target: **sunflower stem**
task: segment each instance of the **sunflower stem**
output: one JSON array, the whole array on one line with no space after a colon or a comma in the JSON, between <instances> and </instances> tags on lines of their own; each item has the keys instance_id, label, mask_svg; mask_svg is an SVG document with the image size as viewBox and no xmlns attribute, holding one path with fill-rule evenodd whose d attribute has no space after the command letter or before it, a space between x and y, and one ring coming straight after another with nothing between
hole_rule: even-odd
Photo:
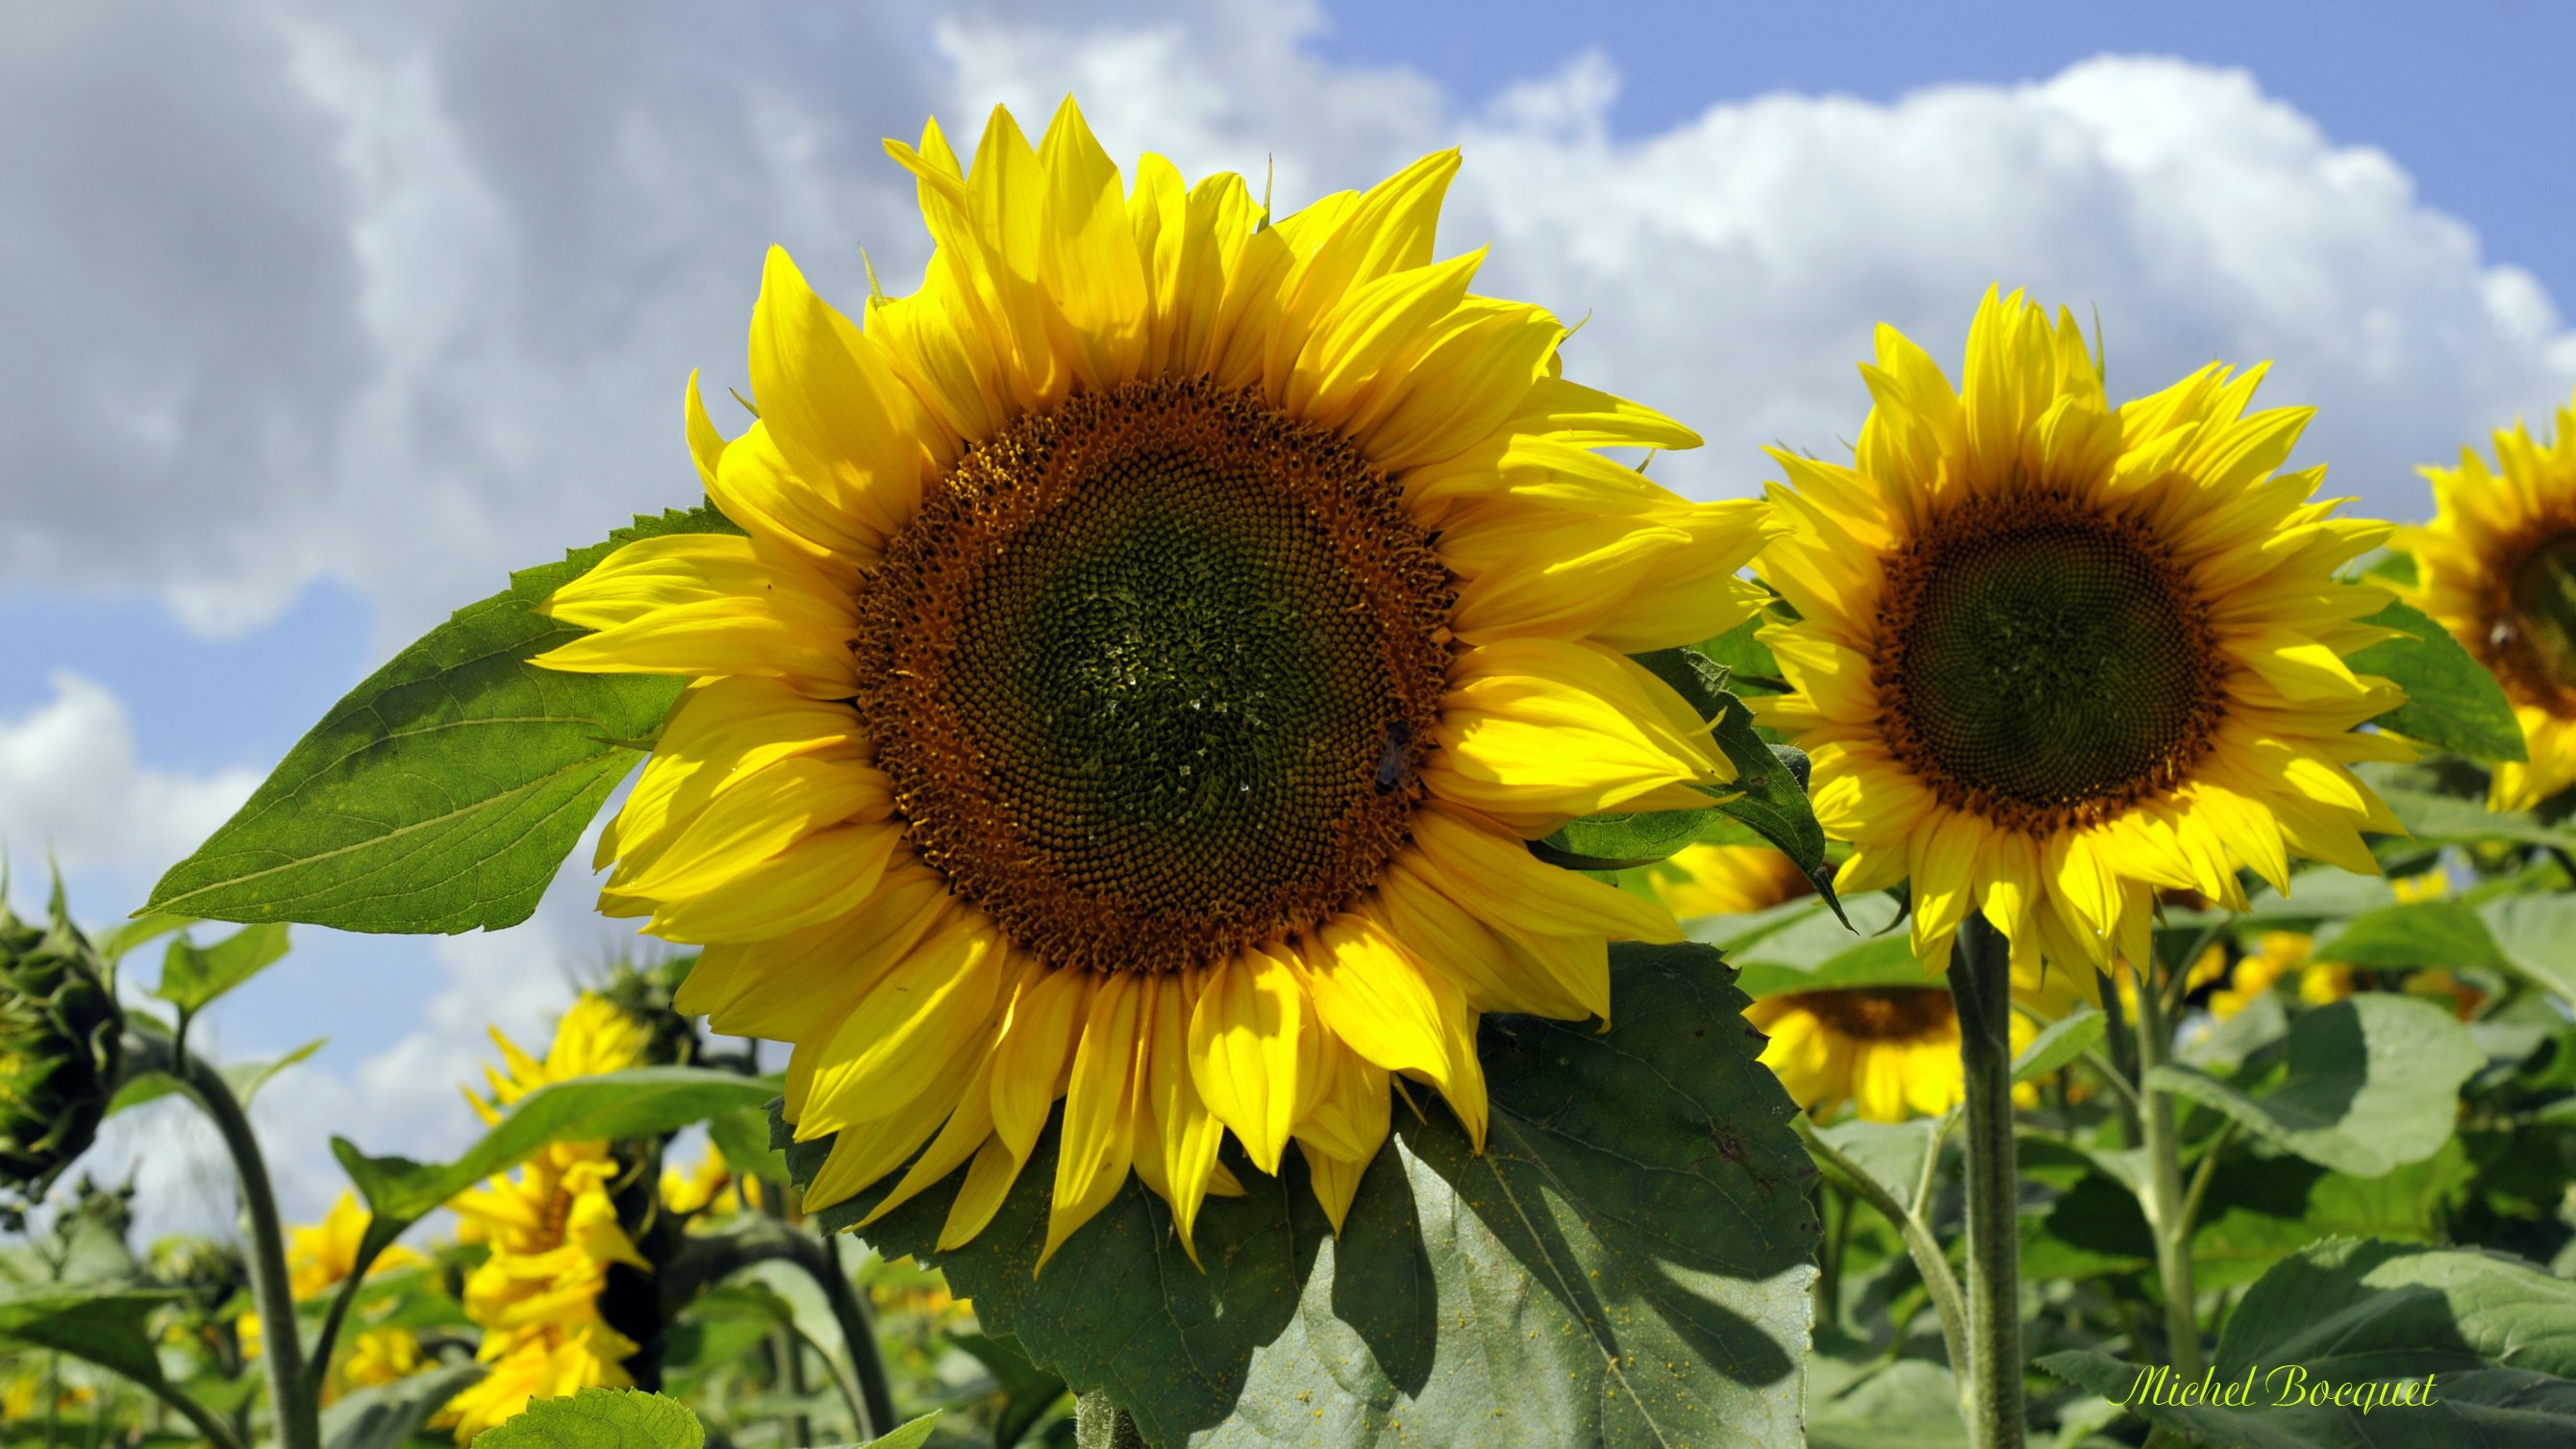
<instances>
[{"instance_id":1,"label":"sunflower stem","mask_svg":"<svg viewBox=\"0 0 2576 1449\"><path fill-rule=\"evenodd\" d=\"M1111 1402L1104 1392L1090 1391L1077 1396L1075 1419L1075 1449L1145 1449L1145 1443L1131 1415Z\"/></svg>"},{"instance_id":2,"label":"sunflower stem","mask_svg":"<svg viewBox=\"0 0 2576 1449\"><path fill-rule=\"evenodd\" d=\"M2178 1134L2172 1094L2154 1088L2147 1079L2170 1052L2170 1033L2158 992L2143 981L2139 990L2138 1053L2144 1105L2142 1120L2147 1156L2146 1196L2141 1204L2154 1234L2168 1337L2168 1360L2178 1378L2195 1377L2202 1368L2190 1234L2193 1226L2181 1176Z\"/></svg>"},{"instance_id":3,"label":"sunflower stem","mask_svg":"<svg viewBox=\"0 0 2576 1449\"><path fill-rule=\"evenodd\" d=\"M2024 1384L2020 1334L2017 1150L2011 1088L2009 943L1973 910L1956 935L1948 978L1957 1009L1965 1090L1964 1137L1966 1212L1969 1430L1975 1449L2022 1449L2025 1433Z\"/></svg>"},{"instance_id":4,"label":"sunflower stem","mask_svg":"<svg viewBox=\"0 0 2576 1449\"><path fill-rule=\"evenodd\" d=\"M219 1072L193 1053L174 1052L166 1066L215 1126L239 1175L248 1227L254 1301L260 1317L276 1438L280 1449L320 1449L317 1395L305 1380L302 1343L284 1255L284 1236L272 1185L262 1154L241 1103Z\"/></svg>"}]
</instances>

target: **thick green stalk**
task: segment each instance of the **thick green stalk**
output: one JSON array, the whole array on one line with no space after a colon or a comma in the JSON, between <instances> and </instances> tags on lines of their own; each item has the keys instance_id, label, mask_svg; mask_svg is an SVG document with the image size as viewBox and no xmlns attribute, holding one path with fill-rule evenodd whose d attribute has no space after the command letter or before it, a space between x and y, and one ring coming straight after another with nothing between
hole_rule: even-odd
<instances>
[{"instance_id":1,"label":"thick green stalk","mask_svg":"<svg viewBox=\"0 0 2576 1449\"><path fill-rule=\"evenodd\" d=\"M674 1313L708 1286L759 1261L786 1260L803 1270L818 1285L841 1333L856 1379L856 1408L866 1420L855 1427L862 1441L890 1432L895 1423L890 1384L876 1344L872 1320L842 1266L835 1241L828 1245L775 1219L753 1218L742 1227L724 1234L690 1238L663 1270L659 1286L664 1314Z\"/></svg>"},{"instance_id":2,"label":"thick green stalk","mask_svg":"<svg viewBox=\"0 0 2576 1449\"><path fill-rule=\"evenodd\" d=\"M2144 1102L2142 1125L2147 1153L2146 1194L2140 1203L2154 1235L2168 1335L2168 1361L2179 1379L2195 1378L2203 1366L2196 1310L2195 1272L2190 1242L2192 1228L2181 1175L2178 1134L2172 1094L2154 1088L2148 1078L2170 1053L2170 1031L2159 995L2152 982L2142 981L2138 993L2138 1054Z\"/></svg>"},{"instance_id":3,"label":"thick green stalk","mask_svg":"<svg viewBox=\"0 0 2576 1449\"><path fill-rule=\"evenodd\" d=\"M2021 1449L2025 1436L2024 1375L2020 1330L2018 1180L2011 1083L2009 944L1973 911L1956 936L1948 979L1957 1009L1965 1090L1963 1143L1966 1209L1969 1428L1974 1449Z\"/></svg>"},{"instance_id":4,"label":"thick green stalk","mask_svg":"<svg viewBox=\"0 0 2576 1449\"><path fill-rule=\"evenodd\" d=\"M254 1301L260 1316L275 1435L281 1449L320 1449L317 1396L305 1379L300 1333L284 1255L283 1229L264 1159L240 1101L217 1071L194 1054L179 1054L169 1068L217 1128L240 1179L249 1232L250 1263Z\"/></svg>"}]
</instances>

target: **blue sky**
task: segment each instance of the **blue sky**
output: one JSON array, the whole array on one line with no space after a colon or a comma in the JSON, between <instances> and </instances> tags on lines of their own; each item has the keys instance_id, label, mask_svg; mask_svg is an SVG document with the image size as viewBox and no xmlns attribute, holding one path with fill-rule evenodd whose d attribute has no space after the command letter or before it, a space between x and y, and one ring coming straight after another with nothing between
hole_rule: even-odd
<instances>
[{"instance_id":1,"label":"blue sky","mask_svg":"<svg viewBox=\"0 0 2576 1449\"><path fill-rule=\"evenodd\" d=\"M442 612L500 587L503 574L694 492L675 405L689 367L733 384L762 246L786 243L829 296L861 294L860 241L897 288L918 273L925 246L877 142L935 110L960 134L1005 100L1034 128L1065 89L1079 90L1114 154L1164 148L1192 172L1278 163L1282 202L1369 179L1436 145L1467 147L1445 244L1496 243L1486 283L1591 317L1575 363L1699 426L1711 447L1672 463L1675 484L1711 497L1759 486L1763 441L1832 450L1866 405L1850 368L1884 319L1953 357L1977 292L1997 277L2105 316L2116 389L2143 390L2212 355L2281 358L2270 395L2323 409L2311 437L2340 487L2393 514L2420 496L2408 470L2576 385L2562 67L2576 24L2558 7L2098 6L1807 6L1436 6L1128 5L1093 23L1005 3L929 23L894 5L823 14L676 6L340 8L286 1L185 17L119 2L0 17L0 131L73 137L50 153L0 152L0 185L31 201L0 217L0 312L0 422L19 450L0 497L0 827L27 907L49 843L63 854L85 919L121 916L339 694ZM303 1096L279 1095L304 1212L334 1187L320 1133L357 1132L372 1150L441 1150L468 1130L453 1096L489 1020L536 1035L578 971L617 948L576 870L526 929L441 943L300 931L298 953L216 1013L226 1049L263 1054L328 1034Z\"/></svg>"}]
</instances>

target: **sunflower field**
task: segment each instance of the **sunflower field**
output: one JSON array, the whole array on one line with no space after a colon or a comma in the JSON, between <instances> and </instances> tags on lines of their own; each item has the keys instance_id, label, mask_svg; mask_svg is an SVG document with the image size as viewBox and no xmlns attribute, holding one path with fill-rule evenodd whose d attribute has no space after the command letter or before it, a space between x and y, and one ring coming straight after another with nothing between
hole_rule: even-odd
<instances>
[{"instance_id":1,"label":"sunflower field","mask_svg":"<svg viewBox=\"0 0 2576 1449\"><path fill-rule=\"evenodd\" d=\"M919 290L829 303L773 248L733 401L690 377L682 429L702 487L458 610L349 693L123 924L87 932L22 882L0 922L0 1444L315 1449L1084 1445L2316 1449L2576 1445L2576 446L2576 414L2432 468L2420 526L2350 516L2292 453L2310 413L2257 403L2264 368L2219 362L2126 397L2073 312L1990 290L1954 363L1879 328L1857 442L1789 439L1764 498L1697 503L1653 482L1652 457L1700 441L1673 415L1581 382L1556 315L1473 289L1483 256L1434 244L1456 151L1298 206L1148 154L1122 172L1069 99L1035 142L998 110L964 158L937 124L886 148L936 246ZM332 1140L347 1188L318 1223L283 1221L252 1099L291 1088L297 1059L218 1060L201 1013L287 953L289 926L450 934L522 922L598 817L598 910L662 944L602 967L542 1042L493 1033L469 1151L429 1163ZM239 1233L136 1243L134 1189L75 1166L108 1116L163 1097L203 1114L238 1186Z\"/></svg>"}]
</instances>

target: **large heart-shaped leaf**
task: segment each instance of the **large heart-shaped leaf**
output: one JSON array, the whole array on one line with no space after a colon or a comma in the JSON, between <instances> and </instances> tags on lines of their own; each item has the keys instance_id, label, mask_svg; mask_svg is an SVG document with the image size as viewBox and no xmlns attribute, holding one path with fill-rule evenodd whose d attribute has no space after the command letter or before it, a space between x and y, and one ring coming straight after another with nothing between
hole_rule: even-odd
<instances>
[{"instance_id":1,"label":"large heart-shaped leaf","mask_svg":"<svg viewBox=\"0 0 2576 1449\"><path fill-rule=\"evenodd\" d=\"M2133 1404L2134 1412L2215 1449L2379 1449L2402 1445L2476 1445L2486 1449L2556 1449L2576 1441L2576 1284L2500 1254L2338 1239L2318 1244L2274 1267L2246 1293L2221 1332L2212 1383L2243 1387L2247 1406ZM2043 1356L2040 1367L2119 1402L2134 1397L2148 1369L2088 1350ZM2434 1375L2433 1403L2410 1406L2304 1402L2316 1385L2420 1382Z\"/></svg>"},{"instance_id":2,"label":"large heart-shaped leaf","mask_svg":"<svg viewBox=\"0 0 2576 1449\"><path fill-rule=\"evenodd\" d=\"M2318 938L2314 952L2316 960L2377 968L2440 967L2504 967L2508 964L2480 914L2466 902L2451 899L2388 905L2359 914Z\"/></svg>"},{"instance_id":3,"label":"large heart-shaped leaf","mask_svg":"<svg viewBox=\"0 0 2576 1449\"><path fill-rule=\"evenodd\" d=\"M523 1411L479 1435L475 1442L487 1449L702 1449L706 1436L696 1416L680 1403L657 1393L585 1387L569 1397L532 1399Z\"/></svg>"},{"instance_id":4,"label":"large heart-shaped leaf","mask_svg":"<svg viewBox=\"0 0 2576 1449\"><path fill-rule=\"evenodd\" d=\"M2248 1129L2308 1159L2339 1171L2368 1177L2432 1155L2453 1134L2460 1086L2485 1060L2466 1030L2451 1015L2426 1002L2388 994L2367 993L2299 1015L2284 1041L2286 1076L2260 1095L2186 1064L2159 1065L2146 1080L2150 1087L2185 1095L2227 1114Z\"/></svg>"},{"instance_id":5,"label":"large heart-shaped leaf","mask_svg":"<svg viewBox=\"0 0 2576 1449\"><path fill-rule=\"evenodd\" d=\"M2526 894L2489 901L2479 912L2506 964L2570 1004L2576 1006L2576 951L2569 948L2576 939L2576 894Z\"/></svg>"},{"instance_id":6,"label":"large heart-shaped leaf","mask_svg":"<svg viewBox=\"0 0 2576 1449\"><path fill-rule=\"evenodd\" d=\"M449 933L511 926L527 918L584 828L667 715L683 681L664 676L571 674L538 668L528 660L583 633L534 612L543 599L629 541L663 534L739 531L711 507L647 517L559 563L521 571L504 592L460 610L359 685L295 746L235 816L155 885L147 911L243 922L301 922L369 932Z\"/></svg>"},{"instance_id":7,"label":"large heart-shaped leaf","mask_svg":"<svg viewBox=\"0 0 2576 1449\"><path fill-rule=\"evenodd\" d=\"M990 1330L1015 1337L1037 1362L1128 1409L1153 1445L1510 1447L1799 1444L1799 1382L1811 1316L1815 1225L1806 1200L1811 1167L1787 1123L1794 1109L1756 1057L1758 1039L1715 951L1686 946L1613 948L1615 1023L1609 1030L1521 1017L1487 1018L1482 1045L1493 1105L1489 1145L1480 1156L1431 1097L1419 1116L1399 1106L1395 1134L1368 1170L1338 1239L1311 1196L1297 1153L1277 1180L1236 1163L1248 1195L1206 1204L1195 1234L1204 1272L1183 1256L1165 1206L1133 1181L1037 1275L1056 1138L1051 1127L996 1219L961 1250L933 1250L949 1193L933 1190L866 1229L875 1247L937 1264ZM790 1170L807 1177L830 1146L827 1138L790 1149ZM862 1215L874 1193L825 1215L831 1225Z\"/></svg>"}]
</instances>

